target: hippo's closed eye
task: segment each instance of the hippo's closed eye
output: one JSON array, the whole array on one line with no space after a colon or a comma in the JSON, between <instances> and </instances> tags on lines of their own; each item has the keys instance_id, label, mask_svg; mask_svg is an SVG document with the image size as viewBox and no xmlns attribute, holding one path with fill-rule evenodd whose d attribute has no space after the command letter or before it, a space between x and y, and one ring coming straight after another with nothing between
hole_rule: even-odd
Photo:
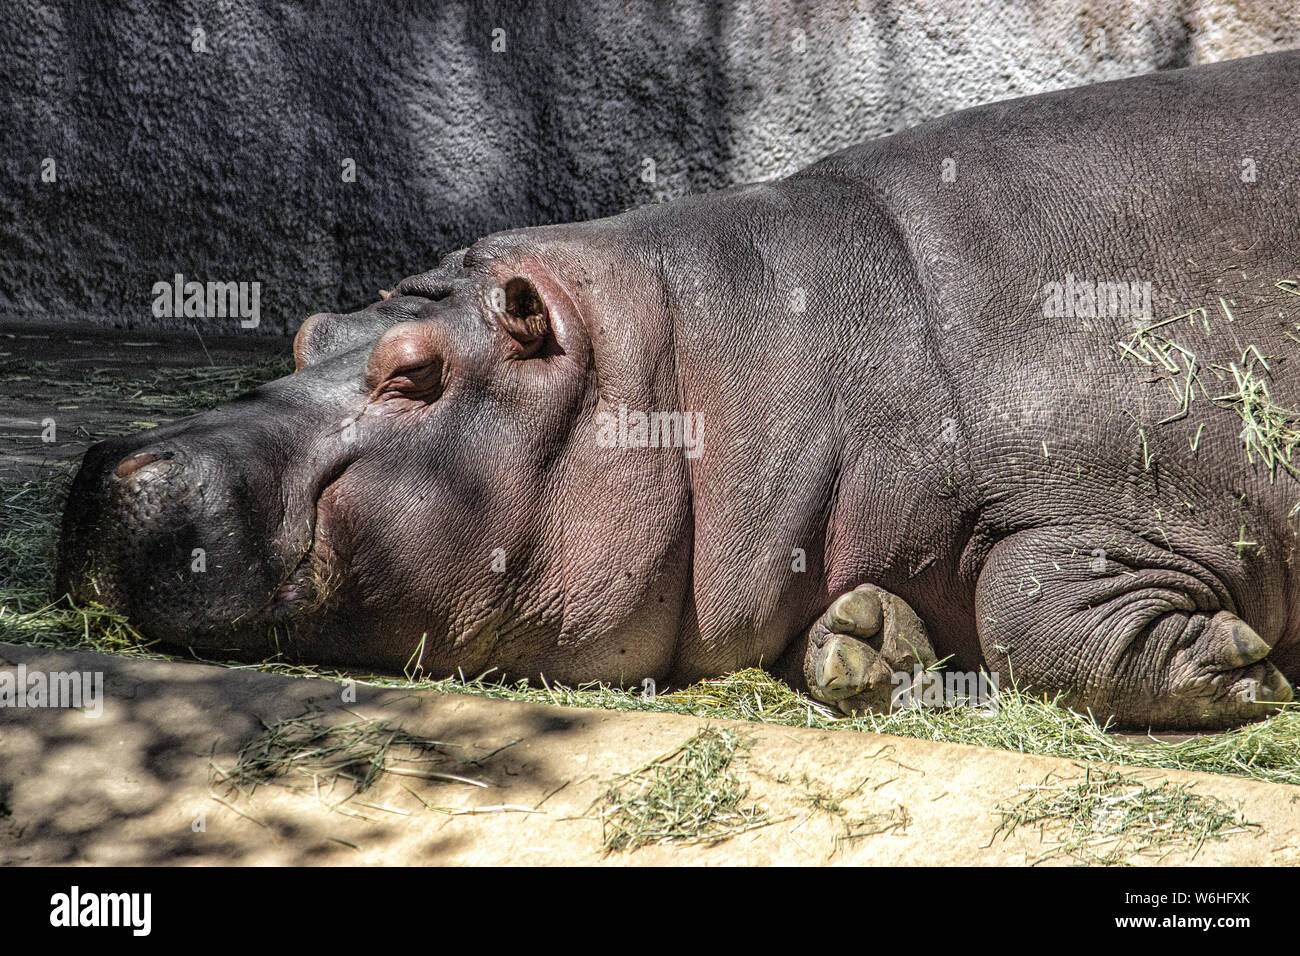
<instances>
[{"instance_id":1,"label":"hippo's closed eye","mask_svg":"<svg viewBox=\"0 0 1300 956\"><path fill-rule=\"evenodd\" d=\"M394 326L381 336L373 349L367 365L366 378L372 401L400 398L429 403L440 397L445 386L449 350L445 334L435 324L423 322L404 322Z\"/></svg>"},{"instance_id":2,"label":"hippo's closed eye","mask_svg":"<svg viewBox=\"0 0 1300 956\"><path fill-rule=\"evenodd\" d=\"M438 269L430 272L403 279L393 290L385 295L381 291L381 296L386 299L395 296L412 296L436 301L450 296L455 290L454 278Z\"/></svg>"}]
</instances>

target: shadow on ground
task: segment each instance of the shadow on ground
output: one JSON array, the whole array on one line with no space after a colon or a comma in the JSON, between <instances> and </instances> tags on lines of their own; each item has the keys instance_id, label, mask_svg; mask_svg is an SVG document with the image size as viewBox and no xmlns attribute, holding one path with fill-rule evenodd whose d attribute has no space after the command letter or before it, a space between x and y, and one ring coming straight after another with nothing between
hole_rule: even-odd
<instances>
[{"instance_id":1,"label":"shadow on ground","mask_svg":"<svg viewBox=\"0 0 1300 956\"><path fill-rule=\"evenodd\" d=\"M386 690L194 664L143 661L0 645L0 663L43 673L74 672L103 675L102 715L74 709L5 708L0 743L0 862L11 864L112 863L117 864L295 862L341 862L360 852L383 855L398 844L402 855L422 855L421 846L447 847L457 834L440 831L461 811L506 804L533 805L574 777L583 760L569 761L567 738L590 724L592 716L526 705L503 713L483 711L466 698ZM235 766L240 749L264 733L265 725L306 714L318 725L365 720L441 742L437 771L476 783L383 774L373 787L350 798L352 783L325 780L318 795L307 776L290 773L283 779L298 789L273 785L237 790L222 777Z\"/></svg>"}]
</instances>

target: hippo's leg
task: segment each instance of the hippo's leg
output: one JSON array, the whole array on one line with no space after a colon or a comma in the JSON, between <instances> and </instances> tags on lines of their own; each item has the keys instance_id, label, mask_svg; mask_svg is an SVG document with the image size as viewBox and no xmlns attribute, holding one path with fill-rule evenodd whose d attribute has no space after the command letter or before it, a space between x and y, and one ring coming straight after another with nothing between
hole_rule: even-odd
<instances>
[{"instance_id":1,"label":"hippo's leg","mask_svg":"<svg viewBox=\"0 0 1300 956\"><path fill-rule=\"evenodd\" d=\"M1098 719L1113 718L1117 727L1219 729L1262 717L1293 697L1291 684L1267 658L1272 646L1228 607L1232 599L1212 574L1194 562L1127 533L1037 529L1014 534L993 547L978 578L976 593L977 626L988 669L998 675L1002 687L1012 683L1032 691L1065 694L1064 702L1078 711L1088 707Z\"/></svg>"},{"instance_id":2,"label":"hippo's leg","mask_svg":"<svg viewBox=\"0 0 1300 956\"><path fill-rule=\"evenodd\" d=\"M926 669L937 660L920 618L902 599L873 585L863 585L837 598L787 653L788 671L796 669L813 698L832 705L846 713L890 710L891 696L899 684L896 674L913 678L917 668Z\"/></svg>"}]
</instances>

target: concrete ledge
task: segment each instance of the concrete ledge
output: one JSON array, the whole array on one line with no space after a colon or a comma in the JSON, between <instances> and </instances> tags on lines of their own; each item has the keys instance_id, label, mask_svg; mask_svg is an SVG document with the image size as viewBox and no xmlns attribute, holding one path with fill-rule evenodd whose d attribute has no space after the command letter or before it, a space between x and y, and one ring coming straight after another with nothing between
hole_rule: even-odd
<instances>
[{"instance_id":1,"label":"concrete ledge","mask_svg":"<svg viewBox=\"0 0 1300 956\"><path fill-rule=\"evenodd\" d=\"M0 864L889 864L1024 864L1044 852L1036 831L990 841L998 820L996 808L1050 775L1081 777L1084 769L1068 761L972 747L866 734L768 726L670 715L576 709L425 692L357 687L355 703L343 703L339 684L217 667L0 645L0 671L102 671L105 701L99 718L74 710L0 708ZM736 727L753 736L753 750L736 768L774 822L712 846L657 846L602 857L601 827L590 810L614 778L677 746L705 725ZM344 808L362 817L331 810L311 792L262 786L247 800L211 780L210 761L229 769L241 747L260 733L262 723L320 710L322 721L377 717L409 732L452 744L459 772L489 786L388 776ZM1226 800L1259 826L1203 846L1196 864L1300 864L1300 788L1174 771L1132 771L1145 779L1195 783L1196 792ZM813 806L815 793L839 799L851 819L906 808L908 826L846 841L843 819ZM454 814L426 807L422 802L455 811L510 806L536 809ZM1189 863L1188 853L1175 853L1162 863Z\"/></svg>"}]
</instances>

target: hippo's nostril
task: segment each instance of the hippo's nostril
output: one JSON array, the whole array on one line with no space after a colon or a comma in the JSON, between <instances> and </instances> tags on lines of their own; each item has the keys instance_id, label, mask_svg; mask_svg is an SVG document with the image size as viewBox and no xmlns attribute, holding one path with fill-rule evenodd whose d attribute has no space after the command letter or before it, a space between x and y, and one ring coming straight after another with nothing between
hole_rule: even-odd
<instances>
[{"instance_id":1,"label":"hippo's nostril","mask_svg":"<svg viewBox=\"0 0 1300 956\"><path fill-rule=\"evenodd\" d=\"M139 453L130 456L120 462L115 471L117 479L126 478L143 467L159 460L159 456L147 453Z\"/></svg>"}]
</instances>

